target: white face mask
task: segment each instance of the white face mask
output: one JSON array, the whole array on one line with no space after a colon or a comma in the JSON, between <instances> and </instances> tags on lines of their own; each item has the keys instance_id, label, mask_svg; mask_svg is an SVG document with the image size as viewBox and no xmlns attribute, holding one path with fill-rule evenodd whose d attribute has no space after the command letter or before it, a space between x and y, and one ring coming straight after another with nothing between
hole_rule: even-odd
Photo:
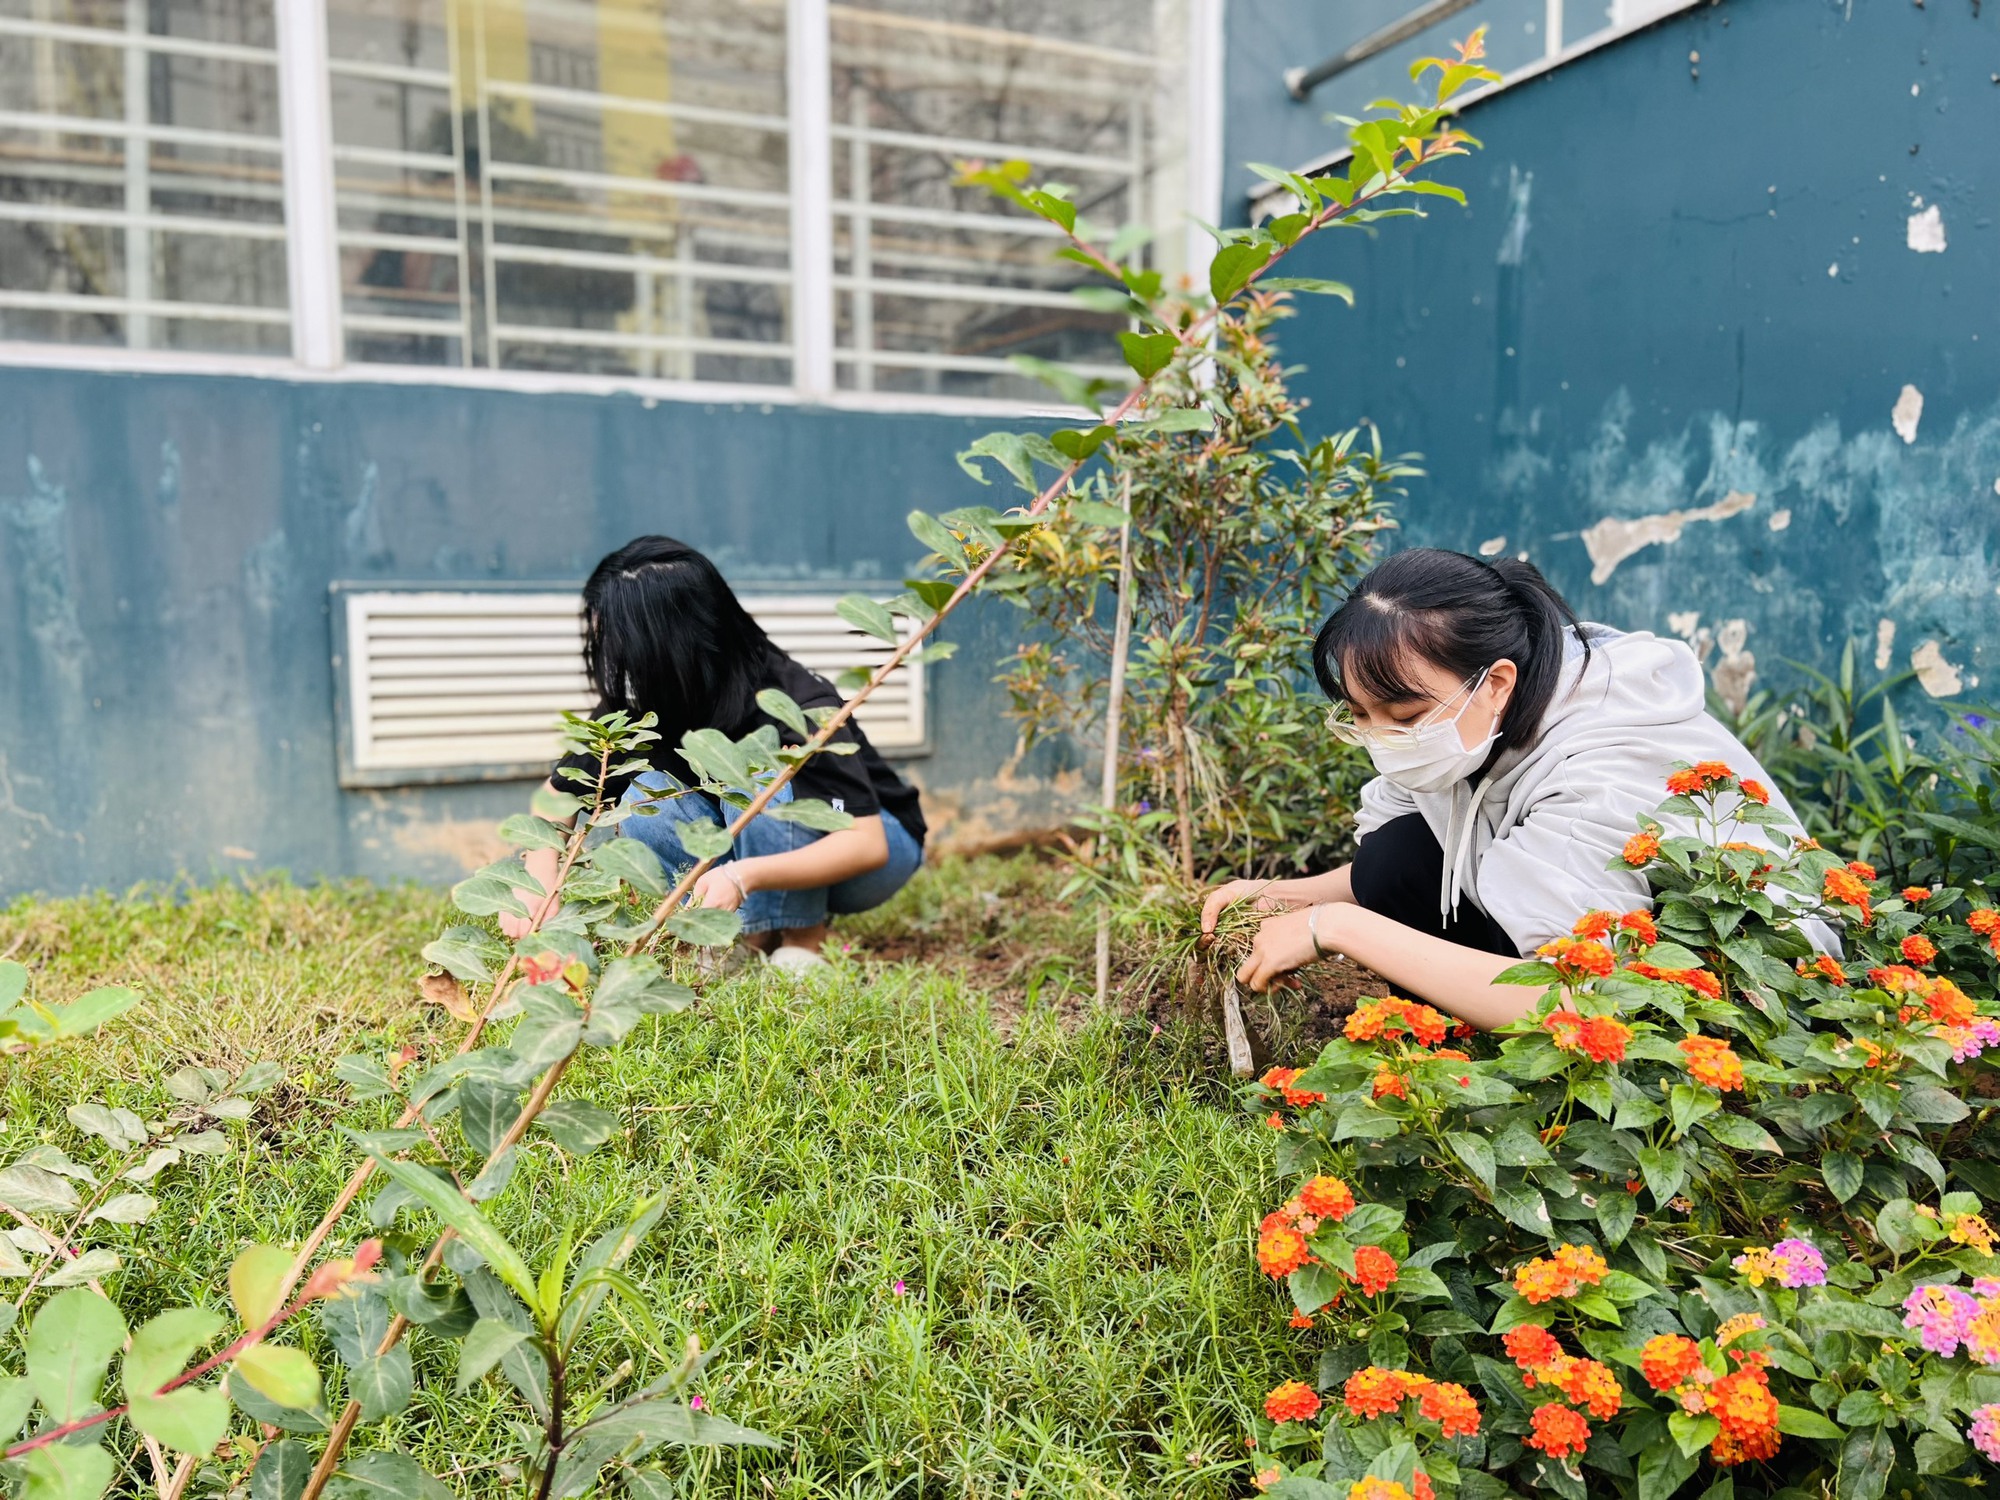
<instances>
[{"instance_id":1,"label":"white face mask","mask_svg":"<svg viewBox=\"0 0 2000 1500\"><path fill-rule=\"evenodd\" d=\"M1378 773L1403 789L1415 793L1438 793L1470 777L1484 764L1499 733L1498 716L1487 736L1476 746L1465 748L1457 726L1487 675L1484 670L1462 690L1467 694L1465 703L1450 718L1431 718L1416 726L1373 729L1354 726L1350 730L1353 741L1365 747Z\"/></svg>"}]
</instances>

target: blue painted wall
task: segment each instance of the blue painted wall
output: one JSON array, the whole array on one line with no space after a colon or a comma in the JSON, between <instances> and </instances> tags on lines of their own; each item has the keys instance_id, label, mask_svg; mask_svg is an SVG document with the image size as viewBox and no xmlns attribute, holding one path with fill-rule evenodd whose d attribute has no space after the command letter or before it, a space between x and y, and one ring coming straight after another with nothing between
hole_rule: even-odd
<instances>
[{"instance_id":1,"label":"blue painted wall","mask_svg":"<svg viewBox=\"0 0 2000 1500\"><path fill-rule=\"evenodd\" d=\"M328 583L340 580L575 582L608 549L643 531L667 531L705 548L738 585L858 587L899 579L923 551L902 524L906 512L987 498L955 465L953 453L992 424L972 419L375 385L0 370L0 891L60 890L244 869L446 877L496 855L491 825L526 799L523 784L343 792L337 787ZM947 628L962 654L933 670L933 754L909 762L937 820L963 839L1047 818L1062 766L1044 757L1030 774L1011 764L1012 728L997 714L988 681L1015 612L975 603Z\"/></svg>"},{"instance_id":2,"label":"blue painted wall","mask_svg":"<svg viewBox=\"0 0 2000 1500\"><path fill-rule=\"evenodd\" d=\"M1588 616L1636 629L1740 627L1741 644L1722 681L1783 682L1787 657L1826 665L1852 636L1872 662L1880 631L1895 631L1884 659L1900 671L1937 653L1932 689L2000 699L2000 148L2000 5L1939 0L1727 0L1690 11L1472 108L1466 122L1487 150L1444 171L1471 203L1313 242L1298 269L1353 282L1358 309L1314 298L1283 337L1321 426L1372 418L1392 450L1421 450L1430 471L1401 510L1404 541L1528 553ZM1305 0L1231 0L1229 160L1300 160L1325 146L1308 140L1321 103L1293 105L1276 82L1281 67L1329 51L1328 7ZM1671 534L1673 510L1715 514L1615 561L1616 522L1639 522L1626 540ZM1942 253L1911 249L1911 216L1935 208L1945 233ZM1891 418L1906 385L1923 396L1913 442L1899 437Z\"/></svg>"}]
</instances>

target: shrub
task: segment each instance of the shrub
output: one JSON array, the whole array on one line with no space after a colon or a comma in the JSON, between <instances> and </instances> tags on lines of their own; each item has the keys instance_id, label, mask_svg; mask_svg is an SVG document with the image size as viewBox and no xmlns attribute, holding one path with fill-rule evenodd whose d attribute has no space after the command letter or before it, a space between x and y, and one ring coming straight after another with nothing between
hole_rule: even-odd
<instances>
[{"instance_id":1,"label":"shrub","mask_svg":"<svg viewBox=\"0 0 2000 1500\"><path fill-rule=\"evenodd\" d=\"M1281 1496L1499 1496L1511 1487L1663 1500L1707 1467L1724 1494L1944 1494L1980 1453L2000 1463L2000 1264L1984 1204L2000 1196L1991 1107L2000 1027L1991 1016L2000 915L1950 886L1897 888L1800 836L1786 855L1733 838L1745 825L1778 826L1758 787L1713 764L1679 770L1657 815L1693 817L1702 839L1638 829L1625 858L1646 868L1658 892L1657 912L1595 913L1502 978L1543 990L1528 1016L1490 1038L1472 1039L1427 1004L1389 999L1365 1002L1311 1067L1266 1076L1252 1103L1269 1121L1280 1168L1302 1184L1259 1230L1260 1269L1287 1284L1295 1318L1320 1329L1322 1421L1289 1392L1259 1435L1263 1485ZM1802 923L1813 917L1841 934L1844 956L1816 953Z\"/></svg>"}]
</instances>

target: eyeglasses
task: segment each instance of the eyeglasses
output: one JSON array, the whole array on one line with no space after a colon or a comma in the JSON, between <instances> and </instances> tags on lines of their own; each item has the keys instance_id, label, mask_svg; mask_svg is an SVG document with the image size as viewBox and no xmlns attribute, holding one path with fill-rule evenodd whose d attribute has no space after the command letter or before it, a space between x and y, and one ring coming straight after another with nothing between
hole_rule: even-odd
<instances>
[{"instance_id":1,"label":"eyeglasses","mask_svg":"<svg viewBox=\"0 0 2000 1500\"><path fill-rule=\"evenodd\" d=\"M1413 725L1362 726L1353 722L1350 705L1344 701L1335 704L1325 716L1324 727L1333 738L1345 744L1386 749L1412 743L1424 731L1446 720L1444 715L1462 698L1466 700L1451 717L1454 721L1491 673L1489 668L1481 670Z\"/></svg>"}]
</instances>

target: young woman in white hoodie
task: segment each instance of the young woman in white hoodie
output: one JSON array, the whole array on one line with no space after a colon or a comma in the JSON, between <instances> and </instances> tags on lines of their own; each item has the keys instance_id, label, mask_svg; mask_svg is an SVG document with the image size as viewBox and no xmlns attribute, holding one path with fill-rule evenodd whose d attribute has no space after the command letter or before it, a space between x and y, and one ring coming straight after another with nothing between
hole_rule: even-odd
<instances>
[{"instance_id":1,"label":"young woman in white hoodie","mask_svg":"<svg viewBox=\"0 0 2000 1500\"><path fill-rule=\"evenodd\" d=\"M1682 642L1583 623L1531 563L1417 548L1391 556L1367 574L1317 634L1313 659L1317 678L1334 705L1327 731L1367 750L1379 774L1362 789L1355 860L1324 875L1268 882L1232 881L1209 892L1202 917L1205 930L1231 901L1250 897L1270 912L1237 976L1251 989L1336 952L1375 971L1399 989L1484 1029L1504 1025L1529 1011L1539 991L1493 982L1497 974L1570 928L1586 911L1651 906L1647 879L1617 859L1626 841L1666 798L1665 781L1675 763L1722 760L1743 776L1770 782L1745 747L1706 711L1703 671ZM1691 822L1657 818L1667 835L1692 835ZM1745 827L1740 837L1772 846L1762 828ZM1773 808L1791 813L1774 791Z\"/></svg>"}]
</instances>

